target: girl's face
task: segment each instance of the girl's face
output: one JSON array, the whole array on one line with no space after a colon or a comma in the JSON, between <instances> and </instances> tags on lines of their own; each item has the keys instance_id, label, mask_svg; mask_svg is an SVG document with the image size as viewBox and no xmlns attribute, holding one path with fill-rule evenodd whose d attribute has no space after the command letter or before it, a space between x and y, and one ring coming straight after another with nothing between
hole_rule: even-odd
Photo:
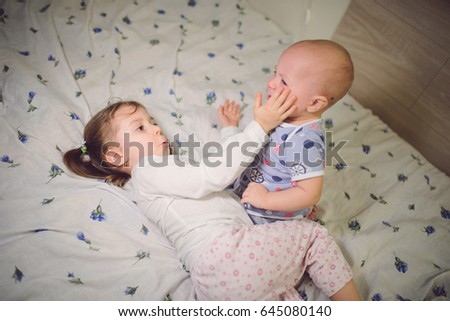
<instances>
[{"instance_id":1,"label":"girl's face","mask_svg":"<svg viewBox=\"0 0 450 321\"><path fill-rule=\"evenodd\" d=\"M145 109L141 107L136 109L132 106L124 106L118 109L115 114L112 121L112 125L115 132L114 141L118 143L118 152L121 158L122 164L125 164L124 168L130 170L138 163L140 158L151 155L160 156L168 155L170 150L167 138L163 135L160 127L156 125L154 120Z\"/></svg>"}]
</instances>

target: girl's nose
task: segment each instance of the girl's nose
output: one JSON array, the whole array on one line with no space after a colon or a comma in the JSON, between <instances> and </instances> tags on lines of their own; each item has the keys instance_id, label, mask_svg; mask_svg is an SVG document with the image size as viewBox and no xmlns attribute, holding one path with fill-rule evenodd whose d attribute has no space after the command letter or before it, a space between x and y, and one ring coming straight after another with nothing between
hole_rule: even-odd
<instances>
[{"instance_id":1,"label":"girl's nose","mask_svg":"<svg viewBox=\"0 0 450 321\"><path fill-rule=\"evenodd\" d=\"M154 130L153 130L155 135L161 135L161 131L162 132L160 127L156 125L154 125Z\"/></svg>"}]
</instances>

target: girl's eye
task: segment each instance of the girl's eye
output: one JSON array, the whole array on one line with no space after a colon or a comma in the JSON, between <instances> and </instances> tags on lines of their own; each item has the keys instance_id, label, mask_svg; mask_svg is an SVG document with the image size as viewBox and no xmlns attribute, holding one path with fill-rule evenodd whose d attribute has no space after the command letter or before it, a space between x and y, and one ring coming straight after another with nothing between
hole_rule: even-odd
<instances>
[{"instance_id":1,"label":"girl's eye","mask_svg":"<svg viewBox=\"0 0 450 321\"><path fill-rule=\"evenodd\" d=\"M282 84L286 86L287 86L287 84L282 78Z\"/></svg>"},{"instance_id":2,"label":"girl's eye","mask_svg":"<svg viewBox=\"0 0 450 321\"><path fill-rule=\"evenodd\" d=\"M142 125L138 127L137 130L142 131L144 130L144 126Z\"/></svg>"}]
</instances>

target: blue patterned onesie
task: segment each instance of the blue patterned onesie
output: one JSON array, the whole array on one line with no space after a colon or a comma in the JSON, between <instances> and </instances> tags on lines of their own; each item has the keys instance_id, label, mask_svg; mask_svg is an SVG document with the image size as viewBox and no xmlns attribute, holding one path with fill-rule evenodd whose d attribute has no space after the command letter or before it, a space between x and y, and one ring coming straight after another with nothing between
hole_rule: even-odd
<instances>
[{"instance_id":1,"label":"blue patterned onesie","mask_svg":"<svg viewBox=\"0 0 450 321\"><path fill-rule=\"evenodd\" d=\"M324 175L325 147L322 125L322 120L318 119L299 126L287 123L283 123L276 128L271 134L271 140L259 153L255 158L254 162L249 166L234 184L234 191L240 198L250 182L262 183L270 192L279 191L293 187L296 181ZM304 218L311 212L311 208L291 212L271 211L254 207L246 203L246 210L250 217L255 223L270 222L278 220L295 219Z\"/></svg>"}]
</instances>

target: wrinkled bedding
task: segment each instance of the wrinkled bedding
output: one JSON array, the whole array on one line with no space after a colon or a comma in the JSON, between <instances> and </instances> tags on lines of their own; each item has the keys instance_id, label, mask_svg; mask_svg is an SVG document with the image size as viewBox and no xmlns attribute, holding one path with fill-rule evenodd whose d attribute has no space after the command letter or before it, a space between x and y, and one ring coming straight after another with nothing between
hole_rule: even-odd
<instances>
[{"instance_id":1,"label":"wrinkled bedding","mask_svg":"<svg viewBox=\"0 0 450 321\"><path fill-rule=\"evenodd\" d=\"M100 181L81 178L71 173L62 163L62 152L81 144L83 127L92 116L109 102L121 99L134 99L144 104L168 136L183 139L194 133L201 143L217 139L219 129L216 114L218 105L227 98L238 100L243 112L242 127L252 119L252 103L257 90L263 91L281 51L292 42L291 38L244 1L204 0L104 1L0 1L0 99L0 155L2 159L0 166L0 300L192 300L190 276L182 267L172 246L152 222L146 219L124 190ZM324 115L327 143L329 147L323 195L318 205L317 221L326 226L337 241L351 265L355 280L365 300L448 300L450 283L450 180L367 109L348 95ZM299 289L307 300L327 299L305 278Z\"/></svg>"}]
</instances>

